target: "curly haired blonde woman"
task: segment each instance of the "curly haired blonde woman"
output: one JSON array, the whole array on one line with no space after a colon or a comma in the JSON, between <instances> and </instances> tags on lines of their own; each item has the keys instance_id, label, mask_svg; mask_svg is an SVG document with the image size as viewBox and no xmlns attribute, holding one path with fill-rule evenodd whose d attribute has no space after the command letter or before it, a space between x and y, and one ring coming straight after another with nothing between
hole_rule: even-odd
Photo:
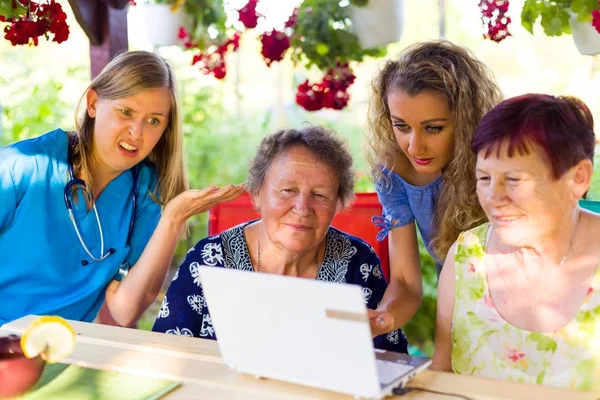
<instances>
[{"instance_id":1,"label":"curly haired blonde woman","mask_svg":"<svg viewBox=\"0 0 600 400\"><path fill-rule=\"evenodd\" d=\"M383 208L383 216L374 218L374 223L381 227L378 240L388 239L390 252L390 283L384 297L376 311L371 312L373 334L377 335L403 326L417 311L422 299L422 279L415 223L429 252L434 258L439 271L449 249L460 233L482 223L486 217L477 201L474 171L475 157L470 150L470 143L475 128L485 113L501 100L502 95L489 69L463 48L446 41L431 41L412 45L405 49L396 60L387 60L373 81L369 118L370 160L378 194Z\"/></svg>"}]
</instances>

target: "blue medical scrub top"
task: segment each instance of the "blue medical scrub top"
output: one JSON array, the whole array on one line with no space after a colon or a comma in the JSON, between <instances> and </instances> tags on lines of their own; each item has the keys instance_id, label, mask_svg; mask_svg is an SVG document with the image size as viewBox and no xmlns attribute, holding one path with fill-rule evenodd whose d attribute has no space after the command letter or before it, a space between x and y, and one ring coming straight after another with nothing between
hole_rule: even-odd
<instances>
[{"instance_id":1,"label":"blue medical scrub top","mask_svg":"<svg viewBox=\"0 0 600 400\"><path fill-rule=\"evenodd\" d=\"M104 252L113 247L116 252L102 261L82 265L83 260L91 261L79 241L65 206L63 192L69 179L67 159L68 139L66 132L58 129L38 137L18 142L0 149L0 325L28 314L49 314L80 321L93 321L104 300L106 287L113 279L117 279L120 265L125 259L133 266L144 249L160 218L160 206L150 198L149 192L156 187L157 177L154 168L145 164L140 164L137 187L137 202L134 227L130 241L131 249L127 245L127 236L133 208L132 200L133 180L131 170L123 173L108 184L97 200L96 204L104 236ZM73 204L76 220L83 238L91 253L98 258L100 251L100 237L94 209L87 211L84 200Z\"/></svg>"}]
</instances>

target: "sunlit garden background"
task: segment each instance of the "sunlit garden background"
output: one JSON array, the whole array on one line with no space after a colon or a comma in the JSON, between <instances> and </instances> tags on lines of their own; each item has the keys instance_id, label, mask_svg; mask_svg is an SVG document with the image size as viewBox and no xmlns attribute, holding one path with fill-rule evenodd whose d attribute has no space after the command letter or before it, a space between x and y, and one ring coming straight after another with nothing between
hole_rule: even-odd
<instances>
[{"instance_id":1,"label":"sunlit garden background","mask_svg":"<svg viewBox=\"0 0 600 400\"><path fill-rule=\"evenodd\" d=\"M203 74L191 64L191 54L178 46L151 48L141 20L132 6L129 13L129 49L153 50L165 57L175 66L184 110L184 126L191 187L199 188L214 184L238 183L245 181L247 164L260 139L266 134L285 127L297 127L304 123L324 124L333 128L349 141L359 176L356 192L373 191L364 154L364 134L370 81L382 59L369 59L353 68L357 78L350 90L350 105L341 111L327 110L307 112L295 103L295 87L303 80L320 76L317 70L294 66L288 58L267 68L261 57L257 33L247 32L242 38L239 51L228 55L228 71L225 79L219 80ZM507 97L527 92L577 95L589 105L596 120L600 122L600 57L579 55L570 36L546 37L538 26L533 36L518 23L523 0L511 0L512 36L499 43L482 39L481 17L476 0L446 0L445 38L467 47L492 69ZM68 16L71 34L66 42L59 44L43 41L37 47L13 46L0 37L0 145L44 133L57 127L73 129L76 104L90 80L89 41L71 14L68 2L60 0ZM409 44L440 37L438 0L405 0L401 40L387 47L388 57L392 57ZM435 267L424 249L421 253L425 284L425 298L419 312L405 329L411 343L426 354L431 354L434 328L436 280ZM207 234L206 214L193 220L191 234L179 248L173 264L175 269L188 248ZM150 329L159 308L152 307L138 325L143 329ZM600 171L597 171L589 198L600 199ZM293 6L282 6L286 1L272 0L274 13L289 13Z\"/></svg>"}]
</instances>

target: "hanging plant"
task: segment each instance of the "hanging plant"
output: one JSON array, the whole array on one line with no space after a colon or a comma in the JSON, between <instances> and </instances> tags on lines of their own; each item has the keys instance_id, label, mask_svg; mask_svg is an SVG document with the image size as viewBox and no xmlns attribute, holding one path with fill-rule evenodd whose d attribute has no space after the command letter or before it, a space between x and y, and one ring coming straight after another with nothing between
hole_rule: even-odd
<instances>
[{"instance_id":1,"label":"hanging plant","mask_svg":"<svg viewBox=\"0 0 600 400\"><path fill-rule=\"evenodd\" d=\"M480 0L479 7L482 15L481 19L484 27L483 37L496 42L500 42L511 35L508 30L508 26L511 22L511 17L506 16L509 6L509 0Z\"/></svg>"},{"instance_id":2,"label":"hanging plant","mask_svg":"<svg viewBox=\"0 0 600 400\"><path fill-rule=\"evenodd\" d=\"M228 52L237 50L239 46L239 33L231 30L226 25L227 16L222 0L136 0L134 5L139 6L150 3L169 5L173 13L182 9L188 18L189 26L178 26L178 37L184 47L194 53L191 64L197 66L203 74L212 75L219 80L225 78L227 71L227 66L225 56Z\"/></svg>"},{"instance_id":3,"label":"hanging plant","mask_svg":"<svg viewBox=\"0 0 600 400\"><path fill-rule=\"evenodd\" d=\"M306 110L311 111L327 108L338 110L343 109L348 103L350 97L348 90L356 78L350 66L350 62L361 62L367 56L380 57L386 54L382 48L366 49L362 48L351 21L351 11L350 6L363 7L368 5L368 0L354 0L344 3L337 0L304 0L300 7L293 14L286 25L290 32L291 57L294 63L302 63L308 68L315 66L320 69L326 71L322 80L316 83L304 82L297 88L296 102Z\"/></svg>"},{"instance_id":4,"label":"hanging plant","mask_svg":"<svg viewBox=\"0 0 600 400\"><path fill-rule=\"evenodd\" d=\"M37 1L29 0L0 0L0 22L8 23L3 29L5 39L11 42L12 46L23 45L30 45L37 46L39 42L39 38L43 36L46 40L50 40L50 34L53 34L52 41L59 43L66 41L69 36L69 27L66 22L66 14L59 3L54 0Z\"/></svg>"},{"instance_id":5,"label":"hanging plant","mask_svg":"<svg viewBox=\"0 0 600 400\"><path fill-rule=\"evenodd\" d=\"M559 36L563 34L571 34L571 28L570 21L571 15L575 15L580 22L592 22L594 16L594 12L600 10L600 3L596 0L556 0L552 1L544 0L526 0L521 13L521 23L532 35L535 22L539 19L544 32L548 36Z\"/></svg>"},{"instance_id":6,"label":"hanging plant","mask_svg":"<svg viewBox=\"0 0 600 400\"><path fill-rule=\"evenodd\" d=\"M367 56L379 57L386 53L380 48L366 49L362 48L352 26L350 5L360 7L368 5L368 0L351 0L344 3L337 0L304 0L300 7L294 10L282 28L269 30L259 35L261 46L261 54L269 67L275 62L282 60L290 50L292 62L303 64L308 68L316 67L326 72L321 81L316 83L304 82L297 89L296 100L299 105L310 111L328 108L339 110L347 105L350 97L348 90L355 78L349 62L360 62ZM199 66L202 72L223 80L227 71L225 54L238 49L241 31L227 35L228 30L225 24L225 13L222 9L222 2L205 0L186 0L182 5L186 11L197 18L195 31L189 32L180 28L179 36L185 48L200 50L193 58L192 64ZM252 29L258 26L259 19L264 17L256 10L260 0L249 0L246 4L237 10L239 20L245 29ZM207 38L206 34L211 31L219 33L214 37ZM171 0L171 4L178 3L182 1Z\"/></svg>"}]
</instances>

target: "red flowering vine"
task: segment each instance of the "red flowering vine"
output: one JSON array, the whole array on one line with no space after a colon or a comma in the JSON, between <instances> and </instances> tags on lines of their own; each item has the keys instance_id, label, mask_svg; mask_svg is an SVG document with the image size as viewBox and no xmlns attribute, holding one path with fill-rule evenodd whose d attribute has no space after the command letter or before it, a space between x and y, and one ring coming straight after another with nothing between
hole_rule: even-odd
<instances>
[{"instance_id":1,"label":"red flowering vine","mask_svg":"<svg viewBox=\"0 0 600 400\"><path fill-rule=\"evenodd\" d=\"M44 3L42 3L31 0L13 0L15 10L17 1L24 7L27 8L26 14L20 17L10 18L6 18L0 15L0 21L9 23L4 29L4 38L10 41L13 46L20 45L38 45L39 37L44 36L48 41L50 33L54 35L52 41L59 43L66 41L69 35L69 27L66 22L66 14L56 0L48 0Z\"/></svg>"},{"instance_id":2,"label":"red flowering vine","mask_svg":"<svg viewBox=\"0 0 600 400\"><path fill-rule=\"evenodd\" d=\"M249 0L247 4L238 10L239 19L247 29L256 28L258 23L258 18L263 15L256 13L256 8L259 0Z\"/></svg>"},{"instance_id":3,"label":"red flowering vine","mask_svg":"<svg viewBox=\"0 0 600 400\"><path fill-rule=\"evenodd\" d=\"M178 38L182 40L185 48L189 49L197 46L193 43L188 31L183 27L180 27L179 30L178 34Z\"/></svg>"},{"instance_id":4,"label":"red flowering vine","mask_svg":"<svg viewBox=\"0 0 600 400\"><path fill-rule=\"evenodd\" d=\"M479 5L482 15L482 20L485 32L483 33L484 38L487 38L496 42L500 42L512 34L508 33L508 26L511 22L511 18L506 16L509 6L509 0L480 0Z\"/></svg>"},{"instance_id":5,"label":"red flowering vine","mask_svg":"<svg viewBox=\"0 0 600 400\"><path fill-rule=\"evenodd\" d=\"M600 34L600 10L597 9L592 11L592 18L593 16L592 24L599 34ZM600 1L598 3L600 6Z\"/></svg>"},{"instance_id":6,"label":"red flowering vine","mask_svg":"<svg viewBox=\"0 0 600 400\"><path fill-rule=\"evenodd\" d=\"M315 111L324 108L328 108L336 110L340 110L347 106L349 99L348 89L352 84L356 78L349 66L347 62L328 70L323 78L321 82L312 84L307 80L297 87L296 102L302 107L308 111Z\"/></svg>"},{"instance_id":7,"label":"red flowering vine","mask_svg":"<svg viewBox=\"0 0 600 400\"><path fill-rule=\"evenodd\" d=\"M228 51L234 51L238 49L239 45L240 35L237 31L230 39L206 52L197 54L193 57L192 66L197 64L201 72L207 75L211 74L218 79L223 79L226 75L227 69L226 67L225 56ZM183 33L188 39L188 44L193 47L188 35L182 27L180 30L180 38Z\"/></svg>"}]
</instances>

